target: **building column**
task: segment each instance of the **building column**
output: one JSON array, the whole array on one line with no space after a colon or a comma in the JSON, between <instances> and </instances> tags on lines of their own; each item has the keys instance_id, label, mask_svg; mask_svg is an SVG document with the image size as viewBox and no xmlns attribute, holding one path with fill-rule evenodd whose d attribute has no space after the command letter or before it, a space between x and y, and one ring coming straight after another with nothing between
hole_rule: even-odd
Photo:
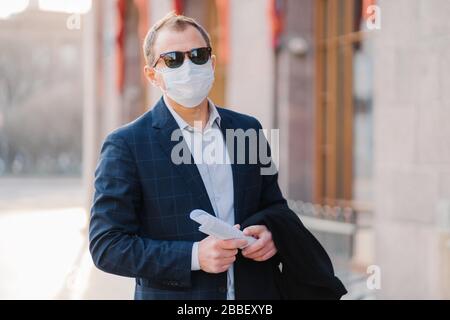
<instances>
[{"instance_id":1,"label":"building column","mask_svg":"<svg viewBox=\"0 0 450 320\"><path fill-rule=\"evenodd\" d=\"M165 15L174 10L174 0L152 0L149 5L150 9L149 8L150 14L150 26L156 22L164 17ZM162 95L161 90L152 85L150 85L148 89L149 91L149 105L152 106L155 104Z\"/></svg>"},{"instance_id":2,"label":"building column","mask_svg":"<svg viewBox=\"0 0 450 320\"><path fill-rule=\"evenodd\" d=\"M273 128L273 118L274 112L273 99L274 73L273 52L271 44L271 35L268 20L268 0L248 0L244 1L230 0L230 55L226 88L227 88L226 99L229 109L255 116L265 129ZM249 13L252 16L250 24Z\"/></svg>"},{"instance_id":3,"label":"building column","mask_svg":"<svg viewBox=\"0 0 450 320\"><path fill-rule=\"evenodd\" d=\"M94 172L100 150L101 145L106 136L123 122L122 117L120 96L117 89L117 79L118 75L116 51L116 42L117 0L111 1L93 1L91 11L84 17L82 26L83 34L83 88L84 92L83 119L83 179L86 192L86 207L88 211L92 202Z\"/></svg>"},{"instance_id":4,"label":"building column","mask_svg":"<svg viewBox=\"0 0 450 320\"><path fill-rule=\"evenodd\" d=\"M88 224L93 194L94 173L100 150L101 145L107 134L119 126L123 121L120 96L117 90L117 80L118 70L116 66L116 34L117 0L112 1L92 1L91 11L84 16L82 21L83 37L83 81L84 85L83 110L83 182L86 195L86 211ZM58 297L62 299L133 299L133 280L108 274L99 270L93 265L88 248L88 225L82 232L85 241L75 262L72 274L68 278Z\"/></svg>"}]
</instances>

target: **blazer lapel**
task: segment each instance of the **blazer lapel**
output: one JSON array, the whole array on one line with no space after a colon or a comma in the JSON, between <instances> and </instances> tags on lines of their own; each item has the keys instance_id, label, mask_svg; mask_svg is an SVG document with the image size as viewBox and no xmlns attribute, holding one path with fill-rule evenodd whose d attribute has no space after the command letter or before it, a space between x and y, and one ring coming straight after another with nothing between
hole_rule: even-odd
<instances>
[{"instance_id":1,"label":"blazer lapel","mask_svg":"<svg viewBox=\"0 0 450 320\"><path fill-rule=\"evenodd\" d=\"M242 187L245 182L240 171L240 167L237 163L237 145L235 139L233 146L233 150L230 150L232 147L228 142L226 145L229 153L231 162L233 178L234 200L235 223L237 224L242 222L242 215L241 208L242 200L244 195L244 191ZM223 112L218 108L219 113L221 117L221 123L220 127L226 143L226 130L234 130L238 129L237 125L234 123L233 119Z\"/></svg>"},{"instance_id":2,"label":"blazer lapel","mask_svg":"<svg viewBox=\"0 0 450 320\"><path fill-rule=\"evenodd\" d=\"M210 201L202 179L197 167L186 143L183 137L177 141L173 141L171 137L174 130L180 129L178 125L165 104L162 98L160 100L154 108L152 126L158 131L156 135L158 139L159 143L169 159L170 165L175 166L178 172L182 175L187 186L198 200L201 205L200 209L202 209L214 215L214 211ZM174 147L180 143L184 144L183 149L189 151L190 162L187 164L184 163L178 164L173 163L171 159L171 154Z\"/></svg>"}]
</instances>

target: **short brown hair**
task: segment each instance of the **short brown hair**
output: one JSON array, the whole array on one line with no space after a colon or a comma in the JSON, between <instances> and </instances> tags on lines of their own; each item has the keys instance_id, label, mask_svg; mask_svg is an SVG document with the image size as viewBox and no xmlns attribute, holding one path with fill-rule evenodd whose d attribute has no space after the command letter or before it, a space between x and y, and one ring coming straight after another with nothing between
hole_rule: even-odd
<instances>
[{"instance_id":1,"label":"short brown hair","mask_svg":"<svg viewBox=\"0 0 450 320\"><path fill-rule=\"evenodd\" d=\"M183 31L189 26L196 28L200 33L209 47L211 46L211 39L208 33L195 19L181 15L177 15L175 12L171 12L163 18L154 24L148 32L144 40L143 49L145 58L147 65L151 67L154 62L155 58L155 53L153 48L158 32L164 27L170 28L170 29L178 31Z\"/></svg>"}]
</instances>

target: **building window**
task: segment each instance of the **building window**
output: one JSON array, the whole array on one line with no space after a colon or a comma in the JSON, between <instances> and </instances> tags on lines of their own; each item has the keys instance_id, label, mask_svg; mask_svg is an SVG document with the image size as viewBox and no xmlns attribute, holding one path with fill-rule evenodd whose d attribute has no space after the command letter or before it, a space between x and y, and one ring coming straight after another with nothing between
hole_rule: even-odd
<instances>
[{"instance_id":1,"label":"building window","mask_svg":"<svg viewBox=\"0 0 450 320\"><path fill-rule=\"evenodd\" d=\"M316 40L317 44L316 59L317 76L316 81L316 141L315 198L316 202L329 205L350 206L358 210L358 206L370 208L372 179L372 75L370 42L364 29L365 23L361 16L369 2L360 0L318 0L316 10Z\"/></svg>"}]
</instances>

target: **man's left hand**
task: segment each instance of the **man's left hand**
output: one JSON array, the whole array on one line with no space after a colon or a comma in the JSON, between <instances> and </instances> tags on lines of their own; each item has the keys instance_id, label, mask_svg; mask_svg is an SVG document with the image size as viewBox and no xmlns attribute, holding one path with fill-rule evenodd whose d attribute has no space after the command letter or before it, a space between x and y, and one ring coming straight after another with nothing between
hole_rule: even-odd
<instances>
[{"instance_id":1,"label":"man's left hand","mask_svg":"<svg viewBox=\"0 0 450 320\"><path fill-rule=\"evenodd\" d=\"M252 236L258 239L256 242L242 250L242 255L247 258L259 262L268 260L272 257L277 253L277 249L273 241L271 232L263 225L256 225L247 227L243 230L244 234L248 236Z\"/></svg>"}]
</instances>

